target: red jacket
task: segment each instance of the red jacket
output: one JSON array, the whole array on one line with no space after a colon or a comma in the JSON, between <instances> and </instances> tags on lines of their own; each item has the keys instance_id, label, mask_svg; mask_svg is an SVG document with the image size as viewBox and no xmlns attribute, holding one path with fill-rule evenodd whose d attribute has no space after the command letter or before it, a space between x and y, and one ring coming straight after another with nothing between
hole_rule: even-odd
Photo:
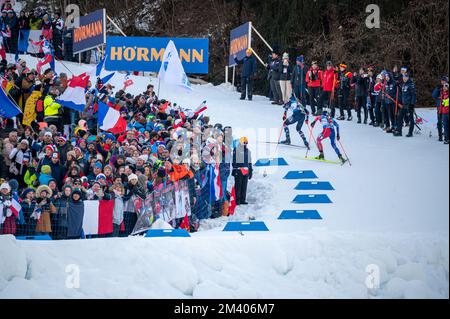
<instances>
[{"instance_id":1,"label":"red jacket","mask_svg":"<svg viewBox=\"0 0 450 319\"><path fill-rule=\"evenodd\" d=\"M336 87L337 83L337 75L333 69L331 69L323 72L323 76L322 85L323 91L328 92L332 92L333 90L333 86Z\"/></svg>"},{"instance_id":2,"label":"red jacket","mask_svg":"<svg viewBox=\"0 0 450 319\"><path fill-rule=\"evenodd\" d=\"M323 77L323 73L322 71L318 69L314 71L311 67L306 76L306 81L308 85L308 87L313 88L317 88L321 86L321 82Z\"/></svg>"},{"instance_id":3,"label":"red jacket","mask_svg":"<svg viewBox=\"0 0 450 319\"><path fill-rule=\"evenodd\" d=\"M449 114L449 96L448 91L446 92L442 92L441 97L441 101L439 109L439 114L445 115L443 114Z\"/></svg>"}]
</instances>

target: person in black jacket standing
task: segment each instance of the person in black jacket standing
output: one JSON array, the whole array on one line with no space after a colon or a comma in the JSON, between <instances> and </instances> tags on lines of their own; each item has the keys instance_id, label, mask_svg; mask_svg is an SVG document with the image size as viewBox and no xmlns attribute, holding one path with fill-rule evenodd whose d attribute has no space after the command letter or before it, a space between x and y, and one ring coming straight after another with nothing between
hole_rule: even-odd
<instances>
[{"instance_id":1,"label":"person in black jacket standing","mask_svg":"<svg viewBox=\"0 0 450 319\"><path fill-rule=\"evenodd\" d=\"M247 94L249 102L252 100L253 87L253 83L254 77L256 73L256 59L253 55L253 51L250 49L246 49L246 55L243 59L239 60L235 54L234 57L235 62L239 65L243 65L241 73L241 100L245 100Z\"/></svg>"},{"instance_id":2,"label":"person in black jacket standing","mask_svg":"<svg viewBox=\"0 0 450 319\"><path fill-rule=\"evenodd\" d=\"M412 137L415 126L415 121L414 116L415 112L414 108L416 103L416 90L415 85L411 78L406 72L403 76L402 95L402 106L398 115L397 120L397 130L394 134L394 136L402 136L402 132L403 124L405 117L409 125L409 132L405 137Z\"/></svg>"},{"instance_id":3,"label":"person in black jacket standing","mask_svg":"<svg viewBox=\"0 0 450 319\"><path fill-rule=\"evenodd\" d=\"M368 80L368 75L362 67L357 75L356 71L352 79L352 83L356 84L355 89L356 108L358 119L358 124L361 124L361 108L365 109L364 110L364 124L367 124L368 118L368 114L367 101L369 81Z\"/></svg>"},{"instance_id":4,"label":"person in black jacket standing","mask_svg":"<svg viewBox=\"0 0 450 319\"><path fill-rule=\"evenodd\" d=\"M305 64L304 56L302 55L297 57L296 62L291 79L292 88L296 98L300 101L302 105L306 106L309 100L306 93L306 75L309 69Z\"/></svg>"},{"instance_id":5,"label":"person in black jacket standing","mask_svg":"<svg viewBox=\"0 0 450 319\"><path fill-rule=\"evenodd\" d=\"M273 100L272 104L277 105L284 105L282 98L282 93L280 84L279 80L280 81L282 66L281 60L279 58L279 53L275 50L272 54L272 60L266 66L269 71L268 77L271 89L273 96Z\"/></svg>"},{"instance_id":6,"label":"person in black jacket standing","mask_svg":"<svg viewBox=\"0 0 450 319\"><path fill-rule=\"evenodd\" d=\"M233 169L232 174L235 178L236 205L249 205L246 201L247 189L248 181L252 179L253 172L252 163L251 152L248 148L248 140L246 137L242 137L239 144L233 152Z\"/></svg>"}]
</instances>

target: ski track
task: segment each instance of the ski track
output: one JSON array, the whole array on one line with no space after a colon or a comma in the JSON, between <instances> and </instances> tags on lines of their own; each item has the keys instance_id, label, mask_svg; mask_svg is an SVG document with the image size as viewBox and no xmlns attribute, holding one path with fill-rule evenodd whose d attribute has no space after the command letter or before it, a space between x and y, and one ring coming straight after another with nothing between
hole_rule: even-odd
<instances>
[{"instance_id":1,"label":"ski track","mask_svg":"<svg viewBox=\"0 0 450 319\"><path fill-rule=\"evenodd\" d=\"M171 87L162 84L160 97L174 99L178 104L194 108L206 98L209 108L207 114L216 122L233 126L235 137L248 136L254 162L261 158L284 157L290 165L286 167L255 168L254 178L249 183L248 206L239 206L233 217L202 221L201 230L188 239L156 239L136 238L49 242L20 242L9 236L0 236L0 298L449 298L448 187L448 148L435 140L435 111L421 109L417 111L426 121L422 134L410 139L393 137L375 128L350 122L340 122L342 142L353 164L342 166L301 160L307 150L260 143L256 141L277 141L281 126L282 108L269 103L265 97L255 96L253 102L241 101L230 85L213 85L194 86L194 93L184 94ZM312 169L318 176L318 181L329 181L336 191L294 191L299 180L282 180L287 171ZM221 231L229 220L248 220L253 217L266 223L270 231L258 233L227 233ZM277 219L282 210L301 209L318 209L323 220L281 221ZM298 205L290 203L297 194L327 194L334 203L329 205ZM80 288L67 289L68 265L75 265L80 271ZM148 83L157 84L157 80L131 76L136 84L131 90L134 95L143 92ZM379 270L379 288L370 290L366 285L372 264ZM85 72L89 67L72 63L65 63L76 75ZM324 140L326 159L337 160L334 152L326 139ZM122 86L124 74L117 74L112 81L116 88ZM292 143L302 145L300 138L291 126ZM57 72L68 72L58 61ZM34 66L37 60L26 56L29 65ZM309 154L314 157L317 152L312 141L313 150ZM309 136L308 129L304 127L305 136ZM314 133L316 137L320 130L316 127Z\"/></svg>"}]
</instances>

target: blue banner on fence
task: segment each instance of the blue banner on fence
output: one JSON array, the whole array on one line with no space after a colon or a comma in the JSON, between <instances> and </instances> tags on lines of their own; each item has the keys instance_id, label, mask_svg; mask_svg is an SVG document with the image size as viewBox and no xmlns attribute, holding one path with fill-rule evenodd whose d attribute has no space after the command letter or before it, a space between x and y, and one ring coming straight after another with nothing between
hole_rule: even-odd
<instances>
[{"instance_id":1,"label":"blue banner on fence","mask_svg":"<svg viewBox=\"0 0 450 319\"><path fill-rule=\"evenodd\" d=\"M165 50L170 40L174 41L176 47L179 53L180 58L186 73L204 74L208 74L208 64L209 40L197 38L162 38L140 37L127 37L107 36L106 55L107 53L106 68L109 71L136 71L159 72Z\"/></svg>"},{"instance_id":2,"label":"blue banner on fence","mask_svg":"<svg viewBox=\"0 0 450 319\"><path fill-rule=\"evenodd\" d=\"M238 59L243 59L245 56L246 50L251 47L251 25L249 21L248 23L242 25L237 28L232 30L230 36L230 47L229 66L232 66L236 64L234 60L234 55L236 55Z\"/></svg>"},{"instance_id":3,"label":"blue banner on fence","mask_svg":"<svg viewBox=\"0 0 450 319\"><path fill-rule=\"evenodd\" d=\"M86 16L80 17L80 23L79 27L73 30L73 52L77 53L92 49L98 47L106 42L106 13L105 9L100 9Z\"/></svg>"}]
</instances>

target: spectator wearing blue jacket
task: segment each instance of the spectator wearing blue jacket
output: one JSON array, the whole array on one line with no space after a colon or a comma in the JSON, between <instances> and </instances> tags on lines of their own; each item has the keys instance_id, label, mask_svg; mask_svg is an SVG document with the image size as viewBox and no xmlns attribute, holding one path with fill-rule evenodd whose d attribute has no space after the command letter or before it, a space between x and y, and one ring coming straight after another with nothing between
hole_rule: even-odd
<instances>
[{"instance_id":1,"label":"spectator wearing blue jacket","mask_svg":"<svg viewBox=\"0 0 450 319\"><path fill-rule=\"evenodd\" d=\"M256 72L256 59L253 55L253 51L250 49L246 49L246 55L243 59L239 60L235 54L234 59L238 65L242 65L241 78L241 100L245 100L247 95L249 101L253 100L252 99L253 91L253 83Z\"/></svg>"},{"instance_id":2,"label":"spectator wearing blue jacket","mask_svg":"<svg viewBox=\"0 0 450 319\"><path fill-rule=\"evenodd\" d=\"M398 115L397 120L397 130L394 134L394 136L402 136L402 131L404 119L408 116L407 121L409 124L409 133L405 136L412 137L415 126L415 119L414 119L416 99L416 88L414 83L407 72L403 75L402 96L402 107Z\"/></svg>"}]
</instances>

